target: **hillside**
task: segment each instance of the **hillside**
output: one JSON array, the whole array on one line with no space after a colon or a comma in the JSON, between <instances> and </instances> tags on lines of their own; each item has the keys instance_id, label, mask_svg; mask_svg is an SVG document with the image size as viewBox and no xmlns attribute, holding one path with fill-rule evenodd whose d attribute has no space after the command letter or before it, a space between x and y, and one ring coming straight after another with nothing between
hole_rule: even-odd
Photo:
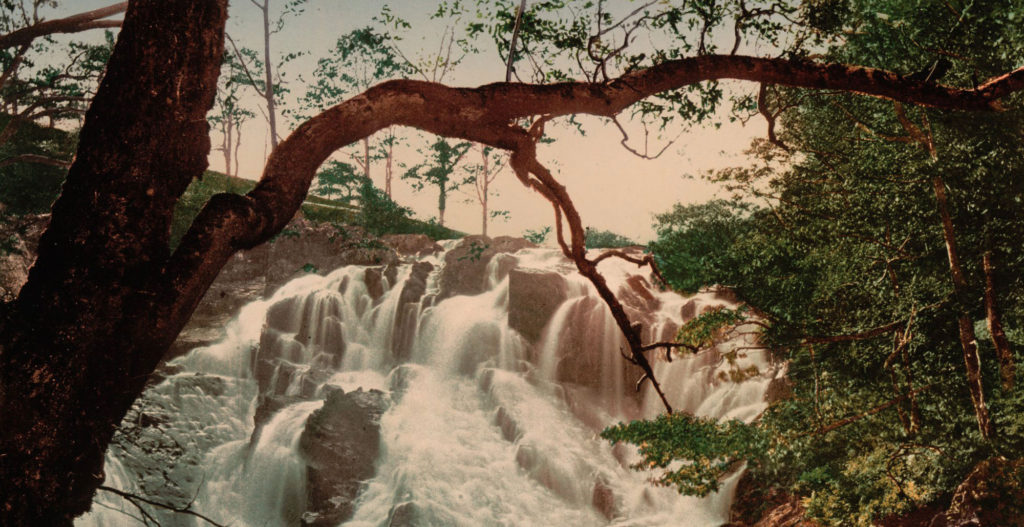
<instances>
[{"instance_id":1,"label":"hillside","mask_svg":"<svg viewBox=\"0 0 1024 527\"><path fill-rule=\"evenodd\" d=\"M366 214L358 207L342 201L332 200L310 195L301 208L304 217L314 222L347 225L375 226L379 234L425 234L434 239L462 238L466 234L431 223L420 221L404 216L390 216L382 220L370 214ZM176 209L172 226L171 243L175 247L203 205L214 194L224 192L243 194L251 190L255 185L255 181L234 177L229 177L222 173L207 170L201 179L194 180L181 198Z\"/></svg>"}]
</instances>

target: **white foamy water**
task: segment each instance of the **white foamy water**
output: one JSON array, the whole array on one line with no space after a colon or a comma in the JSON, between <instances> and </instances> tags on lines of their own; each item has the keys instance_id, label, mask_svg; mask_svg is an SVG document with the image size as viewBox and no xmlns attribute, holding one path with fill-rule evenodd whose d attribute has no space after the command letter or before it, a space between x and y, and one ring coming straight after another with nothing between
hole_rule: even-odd
<instances>
[{"instance_id":1,"label":"white foamy water","mask_svg":"<svg viewBox=\"0 0 1024 527\"><path fill-rule=\"evenodd\" d=\"M325 277L310 275L284 285L272 298L247 305L228 329L228 338L172 361L181 371L147 394L175 407L208 442L192 479L198 482L193 508L223 523L238 527L297 526L306 504L306 469L297 447L308 416L322 405L324 386L383 390L400 385L381 419L381 442L375 477L365 483L349 526L385 526L404 517L402 525L553 525L710 526L725 523L738 474L723 482L721 492L703 499L684 497L672 489L652 487L646 475L626 468L637 454L626 447L613 447L596 435L602 428L620 421L657 415L663 408L649 386L638 395L633 389L640 372L621 358L625 342L606 307L561 254L549 249L530 249L494 258L484 273L484 293L436 300L443 257L429 257L435 268L420 284L426 295L402 296L415 280L410 264L389 273L357 266L344 267ZM732 365L719 354L752 345L749 337L723 344L719 350L668 362L655 360L655 371L674 407L697 415L752 420L766 407L762 396L771 377L778 374L763 353L739 349ZM690 299L652 289L646 270L620 260L605 260L600 267L612 289L631 297L626 309L643 321L647 340L670 339L689 311L696 313L722 302L706 294ZM563 302L555 307L534 343L509 326L510 267L561 274ZM111 509L109 496L99 495L93 513L78 520L78 526L126 525L126 516ZM293 398L252 434L259 391ZM226 387L217 393L189 392L187 402L178 391L183 378L217 376ZM132 478L114 457L107 456L108 485L132 490ZM203 525L193 518L163 516L169 525ZM758 371L740 383L728 379L735 368Z\"/></svg>"}]
</instances>

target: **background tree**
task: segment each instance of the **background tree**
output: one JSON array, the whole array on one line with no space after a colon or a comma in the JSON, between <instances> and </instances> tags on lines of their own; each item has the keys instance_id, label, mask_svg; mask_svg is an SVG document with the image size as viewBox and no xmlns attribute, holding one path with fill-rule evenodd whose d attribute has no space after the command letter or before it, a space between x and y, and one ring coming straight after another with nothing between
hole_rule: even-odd
<instances>
[{"instance_id":1,"label":"background tree","mask_svg":"<svg viewBox=\"0 0 1024 527\"><path fill-rule=\"evenodd\" d=\"M217 94L214 105L214 113L207 118L218 130L222 138L221 144L217 149L223 153L225 164L225 174L230 177L238 177L239 153L242 137L242 125L251 118L256 117L254 113L243 105L241 91L247 79L242 67L233 54L225 52L222 70L227 70L221 76L218 82Z\"/></svg>"},{"instance_id":2,"label":"background tree","mask_svg":"<svg viewBox=\"0 0 1024 527\"><path fill-rule=\"evenodd\" d=\"M480 163L467 165L465 169L470 175L467 181L472 184L472 191L470 199L479 204L481 208L481 234L486 236L488 231L488 222L492 217L507 216L509 211L489 210L489 200L493 193L491 185L506 166L508 159L503 153L485 145L478 145L480 153Z\"/></svg>"},{"instance_id":3,"label":"background tree","mask_svg":"<svg viewBox=\"0 0 1024 527\"><path fill-rule=\"evenodd\" d=\"M287 92L281 72L283 65L300 56L295 53L289 53L276 62L271 50L272 37L281 31L288 17L302 13L307 0L286 0L276 19L273 17L271 0L249 0L260 12L262 16L263 53L261 59L258 53L248 48L239 48L229 36L230 45L238 63L246 75L247 83L265 102L264 116L268 124L271 151L276 148L281 138L277 128L277 115L280 104L278 97Z\"/></svg>"},{"instance_id":4,"label":"background tree","mask_svg":"<svg viewBox=\"0 0 1024 527\"><path fill-rule=\"evenodd\" d=\"M56 2L41 0L6 0L0 4L0 94L0 104L7 115L0 130L0 147L12 139L23 124L47 119L50 126L67 119L80 119L102 74L113 44L113 36L108 32L105 44L91 45L73 42L59 50L67 56L59 60L48 59L37 64L38 59L45 56L54 46L52 35L60 33L75 33L91 29L119 27L121 22L107 18L125 11L126 4L122 3L56 20L44 20L39 13L40 8L56 6ZM68 161L36 153L10 152L0 159L0 165L25 162L45 164L67 168Z\"/></svg>"},{"instance_id":5,"label":"background tree","mask_svg":"<svg viewBox=\"0 0 1024 527\"><path fill-rule=\"evenodd\" d=\"M304 114L316 114L341 101L348 96L359 93L380 82L400 76L409 72L409 65L398 58L389 35L368 26L353 31L339 38L328 56L319 59L313 74L313 80L300 102ZM350 152L349 156L360 168L364 177L370 178L372 162L385 161L384 191L390 198L393 173L396 138L393 128L388 128L384 133L384 137L374 144L371 137L363 138L361 152Z\"/></svg>"},{"instance_id":6,"label":"background tree","mask_svg":"<svg viewBox=\"0 0 1024 527\"><path fill-rule=\"evenodd\" d=\"M416 190L422 190L428 187L436 187L438 194L438 224L444 226L448 194L472 180L470 178L458 179L454 177L456 168L463 157L471 148L471 143L463 142L453 144L444 138L437 138L430 146L426 152L420 151L426 157L427 161L411 167L402 175L402 179L409 181Z\"/></svg>"},{"instance_id":7,"label":"background tree","mask_svg":"<svg viewBox=\"0 0 1024 527\"><path fill-rule=\"evenodd\" d=\"M350 202L356 197L356 193L360 192L366 178L357 171L353 165L333 160L328 162L317 172L317 185L313 192L328 199L335 199L335 194L339 200Z\"/></svg>"}]
</instances>

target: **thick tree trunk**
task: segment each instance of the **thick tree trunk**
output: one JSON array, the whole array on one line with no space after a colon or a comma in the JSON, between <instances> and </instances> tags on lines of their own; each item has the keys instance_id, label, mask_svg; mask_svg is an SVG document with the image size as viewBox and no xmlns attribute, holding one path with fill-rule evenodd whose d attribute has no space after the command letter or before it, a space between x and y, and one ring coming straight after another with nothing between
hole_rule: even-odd
<instances>
[{"instance_id":1,"label":"thick tree trunk","mask_svg":"<svg viewBox=\"0 0 1024 527\"><path fill-rule=\"evenodd\" d=\"M932 181L942 224L958 312L957 321L960 339L967 375L967 381L979 428L983 438L987 440L995 435L994 424L991 422L985 401L976 337L973 325L965 306L967 291L967 282L960 263L944 182L942 176L935 176Z\"/></svg>"},{"instance_id":2,"label":"thick tree trunk","mask_svg":"<svg viewBox=\"0 0 1024 527\"><path fill-rule=\"evenodd\" d=\"M226 0L137 0L132 2L105 76L84 122L78 153L39 246L39 257L22 292L0 323L0 453L0 524L7 526L70 526L72 518L89 509L94 491L103 479L104 452L116 427L188 316L168 316L176 296L164 276L173 206L192 179L204 171L210 146L205 114L212 105L222 54Z\"/></svg>"},{"instance_id":3,"label":"thick tree trunk","mask_svg":"<svg viewBox=\"0 0 1024 527\"><path fill-rule=\"evenodd\" d=\"M983 268L985 276L985 303L987 324L1000 365L1000 372L1004 389L1009 390L1013 388L1015 376L1015 363L1011 346L1003 328L1000 314L997 307L996 292L994 281L994 268L991 251L986 251L983 256Z\"/></svg>"}]
</instances>

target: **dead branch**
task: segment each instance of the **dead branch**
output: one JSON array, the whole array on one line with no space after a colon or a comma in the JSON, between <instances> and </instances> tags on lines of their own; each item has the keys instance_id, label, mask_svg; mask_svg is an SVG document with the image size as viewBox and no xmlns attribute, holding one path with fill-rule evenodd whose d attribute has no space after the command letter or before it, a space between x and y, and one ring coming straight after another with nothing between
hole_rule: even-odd
<instances>
[{"instance_id":1,"label":"dead branch","mask_svg":"<svg viewBox=\"0 0 1024 527\"><path fill-rule=\"evenodd\" d=\"M31 154L23 154L9 157L0 161L0 168L14 164L21 163L27 163L40 164L64 168L70 167L71 161L56 159L41 155Z\"/></svg>"}]
</instances>

